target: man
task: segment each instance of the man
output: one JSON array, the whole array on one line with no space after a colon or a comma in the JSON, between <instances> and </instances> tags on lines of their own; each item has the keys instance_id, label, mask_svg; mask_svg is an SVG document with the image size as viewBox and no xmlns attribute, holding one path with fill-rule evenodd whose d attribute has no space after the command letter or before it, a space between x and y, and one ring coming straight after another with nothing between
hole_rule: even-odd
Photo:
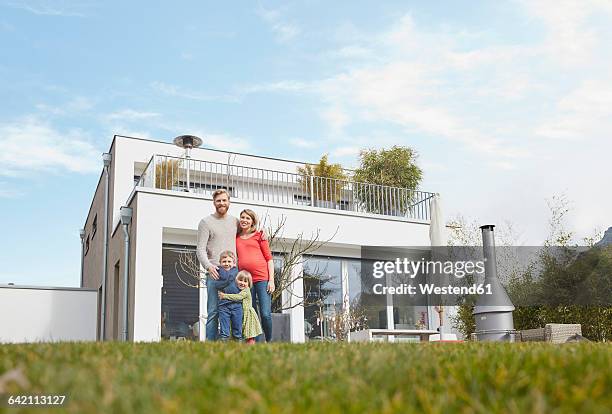
<instances>
[{"instance_id":1,"label":"man","mask_svg":"<svg viewBox=\"0 0 612 414\"><path fill-rule=\"evenodd\" d=\"M215 209L215 213L203 218L198 225L197 257L203 267L207 270L208 278L219 280L219 257L222 252L229 251L236 253L235 242L238 225L237 218L228 213L230 202L230 197L226 189L219 189L213 192L213 202ZM217 340L218 328L218 294L212 283L207 283L207 306L206 339L212 341Z\"/></svg>"}]
</instances>

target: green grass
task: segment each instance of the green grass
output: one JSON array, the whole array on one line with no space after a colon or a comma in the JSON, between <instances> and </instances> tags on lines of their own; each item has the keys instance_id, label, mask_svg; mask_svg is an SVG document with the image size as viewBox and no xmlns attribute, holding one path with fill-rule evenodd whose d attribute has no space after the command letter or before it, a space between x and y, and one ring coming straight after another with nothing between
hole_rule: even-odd
<instances>
[{"instance_id":1,"label":"green grass","mask_svg":"<svg viewBox=\"0 0 612 414\"><path fill-rule=\"evenodd\" d=\"M294 412L351 413L381 412L385 413L438 412L485 413L612 412L612 348L611 344L591 343L555 345L547 344L485 344L481 343L433 344L340 344L329 343L256 345L182 342L164 342L149 344L99 343L80 343L0 345L0 375L14 368L20 368L30 385L23 388L9 381L3 399L8 394L64 394L68 396L64 411L78 413L103 412L114 413L153 412L204 413L290 413ZM2 404L4 412L15 412ZM37 413L44 412L39 408L30 410Z\"/></svg>"}]
</instances>

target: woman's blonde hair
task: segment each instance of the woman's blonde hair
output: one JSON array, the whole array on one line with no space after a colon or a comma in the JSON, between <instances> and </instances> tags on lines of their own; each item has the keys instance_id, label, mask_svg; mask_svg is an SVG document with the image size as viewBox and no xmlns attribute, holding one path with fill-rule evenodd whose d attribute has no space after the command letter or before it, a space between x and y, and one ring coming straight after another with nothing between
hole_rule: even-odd
<instances>
[{"instance_id":1,"label":"woman's blonde hair","mask_svg":"<svg viewBox=\"0 0 612 414\"><path fill-rule=\"evenodd\" d=\"M254 232L257 230L258 220L256 213L253 210L249 209L245 209L241 211L240 215L240 217L243 213L248 215L252 220L252 224L248 231L249 234ZM239 227L239 232L241 232L241 230Z\"/></svg>"},{"instance_id":2,"label":"woman's blonde hair","mask_svg":"<svg viewBox=\"0 0 612 414\"><path fill-rule=\"evenodd\" d=\"M251 273L245 270L242 270L237 273L236 277L236 281L240 280L245 281L248 283L250 289L253 285L252 277Z\"/></svg>"}]
</instances>

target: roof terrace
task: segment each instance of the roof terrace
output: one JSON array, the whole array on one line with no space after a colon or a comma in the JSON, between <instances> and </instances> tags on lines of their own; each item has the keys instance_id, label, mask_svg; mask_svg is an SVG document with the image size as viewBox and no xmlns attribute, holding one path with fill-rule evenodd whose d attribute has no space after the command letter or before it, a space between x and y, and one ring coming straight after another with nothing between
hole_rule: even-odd
<instances>
[{"instance_id":1,"label":"roof terrace","mask_svg":"<svg viewBox=\"0 0 612 414\"><path fill-rule=\"evenodd\" d=\"M345 180L301 174L297 172L281 171L234 164L229 156L226 163L156 154L152 156L135 186L212 196L215 189L226 188L233 198L249 201L270 203L279 206L301 206L314 209L341 210L367 215L376 215L428 222L430 218L430 202L435 193L354 181L350 178Z\"/></svg>"}]
</instances>

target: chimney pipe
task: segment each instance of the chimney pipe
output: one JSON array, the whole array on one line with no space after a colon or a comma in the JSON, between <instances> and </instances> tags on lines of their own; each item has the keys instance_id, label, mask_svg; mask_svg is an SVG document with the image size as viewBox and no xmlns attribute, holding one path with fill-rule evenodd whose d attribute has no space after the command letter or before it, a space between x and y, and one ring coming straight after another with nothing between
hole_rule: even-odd
<instances>
[{"instance_id":1,"label":"chimney pipe","mask_svg":"<svg viewBox=\"0 0 612 414\"><path fill-rule=\"evenodd\" d=\"M513 312L515 308L505 289L499 280L497 273L496 258L494 235L494 225L481 225L483 244L483 251L485 263L485 275L484 286L490 285L490 290L492 294L483 294L478 297L473 313L475 318L476 330L474 334L475 339L479 341L502 341L515 342L518 333L514 330L513 317Z\"/></svg>"}]
</instances>

